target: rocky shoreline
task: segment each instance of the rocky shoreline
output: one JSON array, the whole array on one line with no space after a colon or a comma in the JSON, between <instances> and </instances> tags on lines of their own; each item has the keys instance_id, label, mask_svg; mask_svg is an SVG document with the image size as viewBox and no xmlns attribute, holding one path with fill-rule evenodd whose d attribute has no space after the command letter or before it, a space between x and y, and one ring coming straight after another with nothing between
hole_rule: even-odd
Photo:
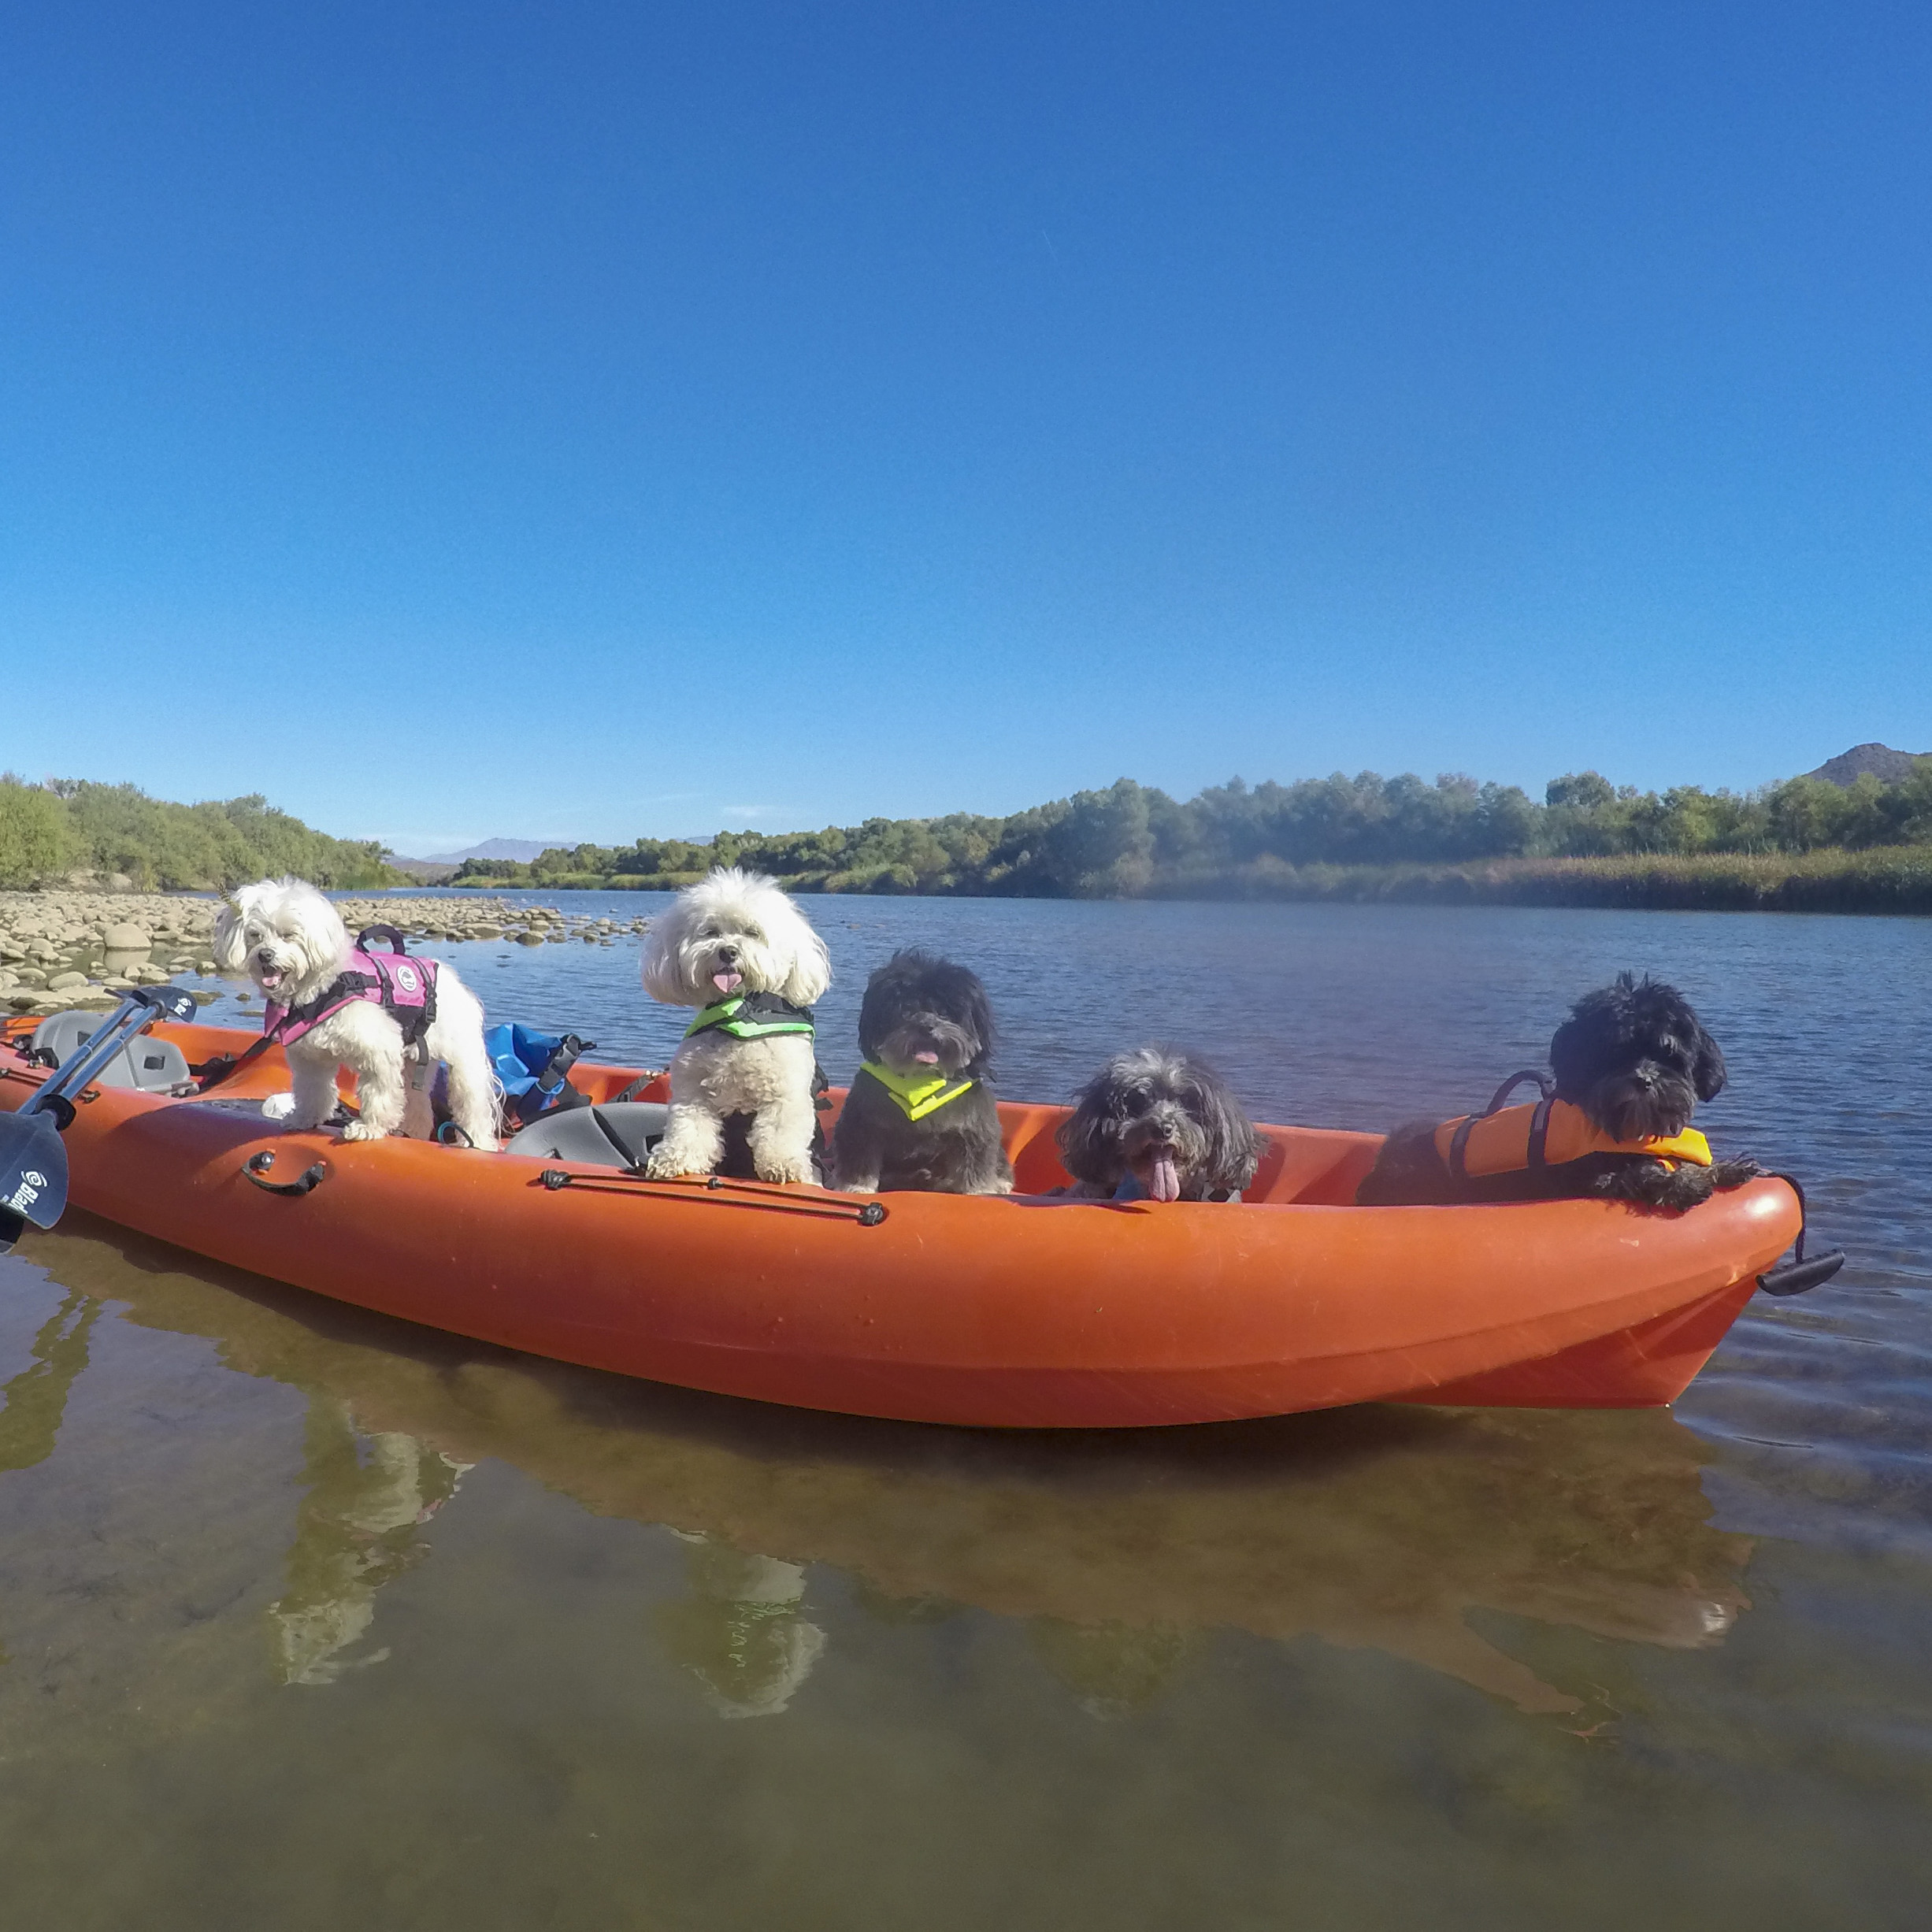
<instances>
[{"instance_id":1,"label":"rocky shoreline","mask_svg":"<svg viewBox=\"0 0 1932 1932\"><path fill-rule=\"evenodd\" d=\"M75 1007L108 1009L129 986L218 975L210 949L218 899L154 892L57 889L0 892L0 1008L39 1015ZM351 933L380 922L395 925L413 940L613 945L648 928L649 921L564 913L554 906L524 906L499 898L344 897L336 903ZM216 990L195 988L198 1003L212 1003Z\"/></svg>"}]
</instances>

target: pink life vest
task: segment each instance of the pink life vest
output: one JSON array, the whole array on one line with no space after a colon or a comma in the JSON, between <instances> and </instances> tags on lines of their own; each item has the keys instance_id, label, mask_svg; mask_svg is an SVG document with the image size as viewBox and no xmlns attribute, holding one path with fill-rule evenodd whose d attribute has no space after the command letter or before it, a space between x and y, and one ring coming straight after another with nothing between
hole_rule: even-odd
<instances>
[{"instance_id":1,"label":"pink life vest","mask_svg":"<svg viewBox=\"0 0 1932 1932\"><path fill-rule=\"evenodd\" d=\"M336 979L309 1000L291 1006L269 1000L264 1013L264 1037L285 1046L298 1040L331 1014L351 1003L363 1000L380 1004L400 1027L406 1050L421 1041L435 1021L436 961L405 955L400 936L392 927L365 929ZM365 943L377 934L393 938L395 950L385 955L365 950Z\"/></svg>"}]
</instances>

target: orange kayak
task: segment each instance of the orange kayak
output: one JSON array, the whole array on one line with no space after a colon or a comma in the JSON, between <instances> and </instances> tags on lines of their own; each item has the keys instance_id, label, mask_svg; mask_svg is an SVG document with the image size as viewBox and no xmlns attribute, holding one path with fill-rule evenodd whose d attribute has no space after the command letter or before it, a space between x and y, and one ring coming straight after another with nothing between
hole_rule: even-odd
<instances>
[{"instance_id":1,"label":"orange kayak","mask_svg":"<svg viewBox=\"0 0 1932 1932\"><path fill-rule=\"evenodd\" d=\"M863 1196L750 1181L646 1181L620 1166L284 1131L260 1117L259 1099L289 1085L284 1056L273 1049L205 1098L107 1085L89 1089L65 1135L76 1206L202 1255L362 1307L528 1352L663 1382L810 1408L942 1423L1012 1427L1112 1427L1202 1422L1387 1400L1496 1406L1628 1407L1667 1404L1697 1373L1801 1223L1798 1198L1782 1180L1758 1180L1678 1217L1585 1200L1449 1207L1356 1208L1352 1198L1380 1137L1337 1130L1266 1126L1267 1154L1243 1204L1085 1202L1043 1196L1065 1181L1052 1138L1065 1108L1003 1103L1007 1145L1024 1192L1005 1200L905 1193ZM152 1032L194 1063L254 1044L235 1029L163 1025ZM0 1048L0 1110L19 1107L46 1075ZM579 1062L572 1080L598 1102L629 1085L629 1070Z\"/></svg>"}]
</instances>

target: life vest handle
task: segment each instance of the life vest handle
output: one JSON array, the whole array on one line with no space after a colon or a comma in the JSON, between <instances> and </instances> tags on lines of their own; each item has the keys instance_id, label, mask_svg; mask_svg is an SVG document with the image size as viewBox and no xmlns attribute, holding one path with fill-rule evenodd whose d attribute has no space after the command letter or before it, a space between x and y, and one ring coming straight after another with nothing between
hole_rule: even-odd
<instances>
[{"instance_id":1,"label":"life vest handle","mask_svg":"<svg viewBox=\"0 0 1932 1932\"><path fill-rule=\"evenodd\" d=\"M388 949L395 954L406 955L406 938L399 929L391 924L379 923L365 927L357 935L355 949L366 953L373 951L369 943L372 939L381 939L388 941Z\"/></svg>"},{"instance_id":2,"label":"life vest handle","mask_svg":"<svg viewBox=\"0 0 1932 1932\"><path fill-rule=\"evenodd\" d=\"M1512 1074L1497 1088L1487 1106L1478 1118L1486 1118L1502 1110L1517 1087L1527 1082L1537 1085L1542 1099L1548 1100L1554 1093L1555 1083L1552 1077L1541 1070L1525 1069Z\"/></svg>"},{"instance_id":3,"label":"life vest handle","mask_svg":"<svg viewBox=\"0 0 1932 1932\"><path fill-rule=\"evenodd\" d=\"M1530 1167L1541 1167L1548 1123L1548 1109L1554 1092L1554 1079L1539 1070L1526 1069L1513 1073L1496 1089L1487 1107L1480 1112L1464 1116L1452 1137L1446 1162L1450 1175L1459 1182L1467 1179L1467 1151L1468 1141L1477 1123L1500 1112L1516 1088L1527 1081L1537 1085L1542 1102L1533 1122L1529 1151Z\"/></svg>"}]
</instances>

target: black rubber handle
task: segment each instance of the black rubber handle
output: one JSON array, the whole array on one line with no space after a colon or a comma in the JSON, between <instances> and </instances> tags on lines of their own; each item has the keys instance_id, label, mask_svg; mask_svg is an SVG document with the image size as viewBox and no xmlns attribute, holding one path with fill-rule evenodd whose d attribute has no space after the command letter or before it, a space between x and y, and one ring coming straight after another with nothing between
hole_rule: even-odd
<instances>
[{"instance_id":1,"label":"black rubber handle","mask_svg":"<svg viewBox=\"0 0 1932 1932\"><path fill-rule=\"evenodd\" d=\"M284 1196L301 1196L310 1192L328 1177L328 1170L325 1164L319 1162L311 1166L293 1182L276 1183L264 1177L276 1160L273 1151L264 1149L243 1162L240 1171L252 1184L266 1192Z\"/></svg>"},{"instance_id":2,"label":"black rubber handle","mask_svg":"<svg viewBox=\"0 0 1932 1932\"><path fill-rule=\"evenodd\" d=\"M1843 1251L1834 1250L1808 1259L1796 1259L1767 1270L1757 1278L1757 1289L1774 1297L1789 1297L1805 1292L1831 1278L1842 1268L1846 1258Z\"/></svg>"}]
</instances>

